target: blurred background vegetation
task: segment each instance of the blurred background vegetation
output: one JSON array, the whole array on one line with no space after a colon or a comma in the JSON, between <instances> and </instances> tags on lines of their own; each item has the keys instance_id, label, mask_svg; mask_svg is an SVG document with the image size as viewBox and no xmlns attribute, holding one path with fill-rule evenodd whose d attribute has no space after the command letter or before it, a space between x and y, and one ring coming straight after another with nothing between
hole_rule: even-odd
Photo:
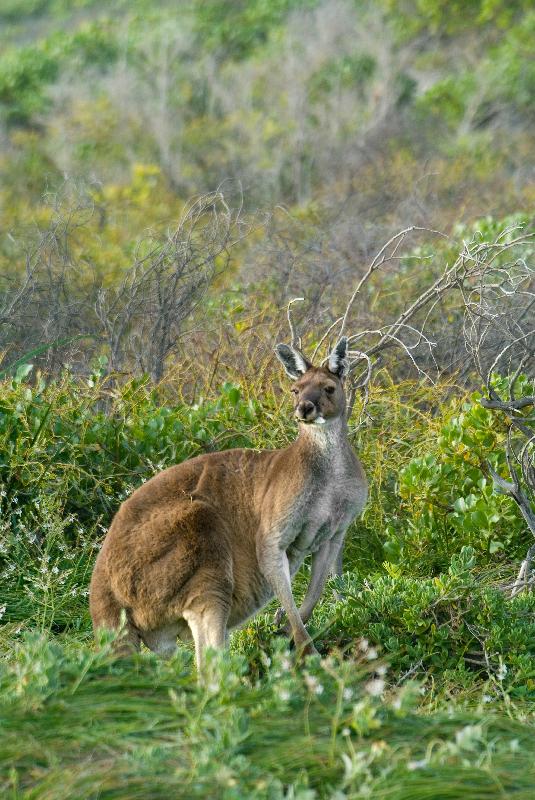
<instances>
[{"instance_id":1,"label":"blurred background vegetation","mask_svg":"<svg viewBox=\"0 0 535 800\"><path fill-rule=\"evenodd\" d=\"M180 277L184 296L165 357L184 352L183 334L206 327L198 345L210 360L225 321L232 328L246 328L255 314L268 314L269 333L260 339L271 346L278 310L294 294L307 296L302 321L312 327L331 322L347 291L383 243L400 228L415 225L454 234L454 243L430 260L429 271L421 277L407 266L372 308L372 321L385 315L385 304L402 304L415 281L428 281L455 249L454 245L483 226L499 228L501 220L528 220L534 201L533 152L535 69L531 56L535 17L531 2L474 1L460 6L442 2L355 2L348 0L254 0L250 2L100 2L96 0L25 0L3 3L0 12L0 287L3 299L0 341L5 366L33 347L63 341L40 356L49 371L79 363L83 371L91 357L112 354L112 369L142 371L161 379L165 365L153 352L136 357L127 341L140 338L139 316L118 308L133 266L177 227L193 198L221 189L232 214L220 245L227 258L214 259L197 287ZM123 315L123 344L109 319L113 309ZM91 335L71 348L62 340L81 333ZM143 312L146 318L155 312L147 298Z\"/></svg>"},{"instance_id":2,"label":"blurred background vegetation","mask_svg":"<svg viewBox=\"0 0 535 800\"><path fill-rule=\"evenodd\" d=\"M213 664L216 683L196 688L187 648L166 666L144 652L130 664L114 662L106 642L97 654L92 645L86 593L96 551L121 500L154 472L198 453L237 446L282 447L296 436L283 379L273 362L272 345L289 337L285 304L294 296L305 297L293 310L308 353L345 309L351 293L382 246L399 230L416 226L393 260L373 274L349 310L348 333L383 330L453 263L467 242L508 242L532 226L535 195L535 11L530 0L377 0L185 0L179 3L148 0L4 0L0 4L0 727L0 788L12 799L195 797L253 798L532 798L534 789L535 599L528 591L511 598L509 590L533 538L514 498L497 491L491 474L507 477L511 414L482 406L482 376L466 349L464 297L458 286L413 320L437 342L432 350L422 341L407 354L388 349L376 363L366 410L358 398L350 430L371 481L370 503L347 537L344 575L329 586L309 626L324 658L297 672L273 626L273 607L232 636L232 657ZM505 371L488 379L500 397L533 394L533 356L513 375ZM513 251L517 264L529 265L534 246L526 239ZM534 436L533 408L525 407L514 419ZM306 587L307 563L294 581L298 596ZM489 364L503 340L490 341ZM495 268L510 269L500 255Z\"/></svg>"}]
</instances>

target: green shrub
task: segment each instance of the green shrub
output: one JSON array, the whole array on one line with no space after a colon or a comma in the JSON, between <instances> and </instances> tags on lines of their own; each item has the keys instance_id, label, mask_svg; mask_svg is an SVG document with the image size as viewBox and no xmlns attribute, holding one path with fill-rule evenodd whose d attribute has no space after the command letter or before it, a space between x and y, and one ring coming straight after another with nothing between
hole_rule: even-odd
<instances>
[{"instance_id":1,"label":"green shrub","mask_svg":"<svg viewBox=\"0 0 535 800\"><path fill-rule=\"evenodd\" d=\"M59 66L56 59L43 51L32 47L18 50L4 55L0 60L0 113L7 124L27 124L33 116L44 111L47 107L48 101L44 88L58 77Z\"/></svg>"},{"instance_id":2,"label":"green shrub","mask_svg":"<svg viewBox=\"0 0 535 800\"><path fill-rule=\"evenodd\" d=\"M183 401L165 404L161 395L141 379L111 390L99 373L85 382L68 376L47 385L39 376L33 385L27 384L28 372L23 368L13 380L0 383L0 522L2 529L0 548L0 595L7 606L6 619L16 621L28 620L44 628L87 628L87 586L97 544L121 501L141 483L161 469L208 450L255 445L251 432L259 411L256 402L244 398L238 386L227 382L213 399L200 399L194 406Z\"/></svg>"},{"instance_id":3,"label":"green shrub","mask_svg":"<svg viewBox=\"0 0 535 800\"><path fill-rule=\"evenodd\" d=\"M273 30L279 27L291 10L317 5L317 0L256 0L250 2L238 2L230 5L220 0L194 0L192 5L194 13L195 26L198 36L199 43L203 48L218 50L228 57L238 60L243 59L253 54L256 49L267 41Z\"/></svg>"},{"instance_id":4,"label":"green shrub","mask_svg":"<svg viewBox=\"0 0 535 800\"><path fill-rule=\"evenodd\" d=\"M458 555L453 557L448 571L434 578L426 579L402 576L395 571L372 580L364 579L356 573L348 573L332 582L343 598L334 609L325 607L317 614L316 625L329 626L328 637L342 645L354 644L364 636L388 658L394 671L413 674L426 673L443 677L446 673L450 681L463 685L470 674L489 679L497 692L507 686L515 696L535 697L535 597L531 594L519 595L511 601L504 592L484 581L475 569L476 558L473 548L463 547Z\"/></svg>"},{"instance_id":5,"label":"green shrub","mask_svg":"<svg viewBox=\"0 0 535 800\"><path fill-rule=\"evenodd\" d=\"M529 538L529 532L514 501L510 498L495 492L487 465L500 474L507 474L505 451L507 427L495 412L482 407L479 402L481 394L473 393L469 402L463 403L459 414L454 403L432 450L413 459L400 471L398 489L401 501L400 518L391 518L388 526L385 553L389 561L396 563L405 571L426 574L445 567L453 554L465 545L473 546L479 554L489 560L501 553L517 557L525 551Z\"/></svg>"},{"instance_id":6,"label":"green shrub","mask_svg":"<svg viewBox=\"0 0 535 800\"><path fill-rule=\"evenodd\" d=\"M50 102L47 88L58 79L62 69L81 70L96 66L102 69L115 61L119 52L116 34L109 22L104 19L79 28L73 33L57 33L42 41L39 45L12 49L0 58L0 112L7 125L30 126L36 116L46 111Z\"/></svg>"},{"instance_id":7,"label":"green shrub","mask_svg":"<svg viewBox=\"0 0 535 800\"><path fill-rule=\"evenodd\" d=\"M144 380L136 380L111 390L97 376L86 382L68 378L46 385L40 377L33 387L23 380L14 380L3 384L0 396L0 438L4 459L0 466L0 478L6 487L8 498L16 497L20 506L32 501L37 491L49 491L64 499L66 511L95 519L101 517L108 519L124 493L160 469L205 451L253 444L247 432L256 416L257 406L251 401L243 400L239 387L228 383L223 385L218 396L211 400L203 399L193 405L181 401L170 405Z\"/></svg>"}]
</instances>

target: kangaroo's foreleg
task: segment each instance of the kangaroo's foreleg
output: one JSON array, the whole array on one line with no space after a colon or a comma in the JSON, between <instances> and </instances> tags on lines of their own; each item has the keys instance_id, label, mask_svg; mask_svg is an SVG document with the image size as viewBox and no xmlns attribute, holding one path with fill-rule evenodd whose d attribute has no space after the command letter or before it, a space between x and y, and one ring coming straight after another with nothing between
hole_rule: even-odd
<instances>
[{"instance_id":1,"label":"kangaroo's foreleg","mask_svg":"<svg viewBox=\"0 0 535 800\"><path fill-rule=\"evenodd\" d=\"M342 541L342 546L340 547L338 552L331 566L331 576L341 576L343 573L343 552L344 550Z\"/></svg>"},{"instance_id":2,"label":"kangaroo's foreleg","mask_svg":"<svg viewBox=\"0 0 535 800\"><path fill-rule=\"evenodd\" d=\"M322 545L312 556L311 575L308 588L299 611L302 620L305 624L310 617L323 591L327 579L343 548L344 536L345 530Z\"/></svg>"}]
</instances>

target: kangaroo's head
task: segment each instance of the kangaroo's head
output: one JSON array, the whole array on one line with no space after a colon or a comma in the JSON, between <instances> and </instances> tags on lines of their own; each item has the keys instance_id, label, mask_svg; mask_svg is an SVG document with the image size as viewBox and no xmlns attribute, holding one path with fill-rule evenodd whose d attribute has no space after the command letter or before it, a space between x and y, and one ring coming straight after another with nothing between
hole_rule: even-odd
<instances>
[{"instance_id":1,"label":"kangaroo's head","mask_svg":"<svg viewBox=\"0 0 535 800\"><path fill-rule=\"evenodd\" d=\"M349 360L347 356L348 344L347 337L342 337L331 352L325 366L314 367L298 349L284 344L278 344L275 349L276 355L281 362L288 376L294 381L291 391L294 396L294 410L296 418L303 424L323 424L333 419L343 417L346 409L346 401L344 387L344 381L349 369Z\"/></svg>"}]
</instances>

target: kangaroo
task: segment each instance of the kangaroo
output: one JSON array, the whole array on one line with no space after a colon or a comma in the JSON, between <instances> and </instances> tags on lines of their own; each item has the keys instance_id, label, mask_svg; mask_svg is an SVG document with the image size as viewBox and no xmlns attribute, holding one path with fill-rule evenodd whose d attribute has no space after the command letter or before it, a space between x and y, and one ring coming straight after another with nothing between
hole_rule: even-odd
<instances>
[{"instance_id":1,"label":"kangaroo","mask_svg":"<svg viewBox=\"0 0 535 800\"><path fill-rule=\"evenodd\" d=\"M119 508L97 558L90 586L90 607L94 628L120 629L123 609L127 628L117 647L123 652L139 649L141 641L162 656L171 656L179 639L194 639L197 667L200 672L206 647L221 648L226 644L228 630L240 625L274 597L280 602L299 654L316 652L305 626L323 590L324 584L340 553L348 526L363 509L367 498L367 481L362 467L348 440L344 383L349 367L347 338L343 336L332 351L325 366L314 367L300 351L283 343L276 346L276 354L293 382L294 413L299 425L299 437L285 449L260 451L239 449L204 454L164 470L136 490ZM298 610L292 592L291 579L308 554L312 554L311 579L303 602Z\"/></svg>"}]
</instances>

